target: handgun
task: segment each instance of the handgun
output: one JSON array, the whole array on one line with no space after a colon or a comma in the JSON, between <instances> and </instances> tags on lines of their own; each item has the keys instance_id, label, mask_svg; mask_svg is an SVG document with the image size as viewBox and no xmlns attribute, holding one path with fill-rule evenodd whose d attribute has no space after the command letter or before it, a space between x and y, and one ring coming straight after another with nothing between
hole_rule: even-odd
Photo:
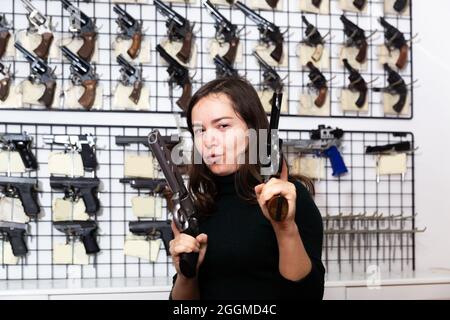
<instances>
[{"instance_id":1,"label":"handgun","mask_svg":"<svg viewBox=\"0 0 450 320\"><path fill-rule=\"evenodd\" d=\"M309 74L308 76L311 82L307 84L309 88L313 88L317 91L318 95L314 102L315 105L320 108L323 107L326 101L328 92L328 88L327 81L324 75L320 71L312 62L307 62L307 66L310 70Z\"/></svg>"},{"instance_id":2,"label":"handgun","mask_svg":"<svg viewBox=\"0 0 450 320\"><path fill-rule=\"evenodd\" d=\"M33 137L24 132L19 134L0 133L0 148L4 150L14 151L18 151L24 164L25 168L32 170L37 170L38 166L37 161L32 151Z\"/></svg>"},{"instance_id":3,"label":"handgun","mask_svg":"<svg viewBox=\"0 0 450 320\"><path fill-rule=\"evenodd\" d=\"M215 39L221 44L225 43L229 43L229 48L226 54L222 57L231 65L235 64L236 55L240 40L238 33L238 29L237 25L232 24L229 20L225 18L215 6L208 0L207 0L202 3L206 8L215 21L215 31L216 29Z\"/></svg>"},{"instance_id":4,"label":"handgun","mask_svg":"<svg viewBox=\"0 0 450 320\"><path fill-rule=\"evenodd\" d=\"M47 17L40 12L31 2L30 0L21 0L25 8L28 12L27 16L30 26L28 31L32 33L36 33L41 36L41 42L37 48L32 51L40 58L44 60L48 59L50 48L53 42L54 38L53 34L54 30L51 21L51 17Z\"/></svg>"},{"instance_id":5,"label":"handgun","mask_svg":"<svg viewBox=\"0 0 450 320\"><path fill-rule=\"evenodd\" d=\"M265 182L267 183L272 177L281 178L288 178L288 170L283 156L282 147L282 141L279 137L278 132L280 113L281 115L281 109L283 94L275 91L272 100L272 108L271 110L269 132L267 134L267 144L266 142L268 159L267 164L261 165L261 172ZM283 221L286 217L288 213L288 204L287 199L280 195L276 195L269 200L266 205L270 215L274 221Z\"/></svg>"},{"instance_id":6,"label":"handgun","mask_svg":"<svg viewBox=\"0 0 450 320\"><path fill-rule=\"evenodd\" d=\"M280 30L280 28L273 23L267 20L261 16L241 2L237 1L234 5L238 8L251 20L256 24L260 33L261 41L266 44L269 45L273 43L275 47L274 51L270 55L276 62L281 63L283 56L283 48L284 38L283 34Z\"/></svg>"},{"instance_id":7,"label":"handgun","mask_svg":"<svg viewBox=\"0 0 450 320\"><path fill-rule=\"evenodd\" d=\"M9 177L1 176L0 179L0 190L5 196L15 198L19 198L22 204L25 213L28 217L33 218L37 217L40 211L40 208L38 204L36 191L38 182L36 178Z\"/></svg>"},{"instance_id":8,"label":"handgun","mask_svg":"<svg viewBox=\"0 0 450 320\"><path fill-rule=\"evenodd\" d=\"M305 44L311 47L315 47L315 51L311 57L315 62L321 61L320 60L323 54L324 44L324 40L318 29L308 21L304 15L302 15L302 20L303 22L306 26L305 35L306 39L304 41Z\"/></svg>"},{"instance_id":9,"label":"handgun","mask_svg":"<svg viewBox=\"0 0 450 320\"><path fill-rule=\"evenodd\" d=\"M149 142L152 153L156 158L159 164L173 195L172 200L174 204L173 219L176 226L179 231L195 238L200 233L198 221L198 214L195 208L193 199L191 195L184 184L184 181L180 172L172 160L170 151L165 144L158 130L153 130L148 137ZM190 253L184 253L180 255L180 270L183 275L188 278L193 278L196 274L196 270L198 259L198 253L192 252Z\"/></svg>"},{"instance_id":10,"label":"handgun","mask_svg":"<svg viewBox=\"0 0 450 320\"><path fill-rule=\"evenodd\" d=\"M59 221L57 222L53 222L53 226L59 231L65 234L69 237L79 238L82 242L85 248L86 254L94 254L99 253L100 249L97 243L96 234L98 227L95 221Z\"/></svg>"},{"instance_id":11,"label":"handgun","mask_svg":"<svg viewBox=\"0 0 450 320\"><path fill-rule=\"evenodd\" d=\"M24 55L26 59L30 64L31 69L31 73L28 79L33 84L39 85L43 84L45 86L45 90L42 96L37 101L49 109L52 105L55 97L57 83L56 82L56 77L54 72L46 62L42 59L34 55L24 48L20 43L16 42L15 47Z\"/></svg>"},{"instance_id":12,"label":"handgun","mask_svg":"<svg viewBox=\"0 0 450 320\"><path fill-rule=\"evenodd\" d=\"M193 31L194 25L191 25L190 21L179 14L161 0L153 0L154 4L159 12L167 18L166 25L167 28L169 41L182 41L183 45L181 49L176 56L184 63L188 63L191 57L192 48L194 41L194 35Z\"/></svg>"},{"instance_id":13,"label":"handgun","mask_svg":"<svg viewBox=\"0 0 450 320\"><path fill-rule=\"evenodd\" d=\"M385 31L385 44L389 51L391 51L394 49L398 49L400 52L399 57L395 65L400 69L404 68L408 60L408 55L409 47L403 33L392 25L387 22L383 17L380 17L379 20L380 23L383 27Z\"/></svg>"},{"instance_id":14,"label":"handgun","mask_svg":"<svg viewBox=\"0 0 450 320\"><path fill-rule=\"evenodd\" d=\"M95 102L97 89L99 78L96 72L95 67L85 60L80 56L78 56L68 49L67 47L63 46L61 49L64 56L68 59L71 64L70 68L71 72L70 80L72 81L73 85L77 86L81 85L85 90L83 94L78 101L82 107L87 110L91 110Z\"/></svg>"},{"instance_id":15,"label":"handgun","mask_svg":"<svg viewBox=\"0 0 450 320\"><path fill-rule=\"evenodd\" d=\"M368 89L367 84L365 80L357 70L352 67L349 63L347 59L343 59L343 62L345 67L349 72L350 73L348 78L350 82L348 89L354 92L355 91L359 93L359 97L355 103L358 108L363 108L367 100L367 95Z\"/></svg>"},{"instance_id":16,"label":"handgun","mask_svg":"<svg viewBox=\"0 0 450 320\"><path fill-rule=\"evenodd\" d=\"M213 60L216 67L216 76L217 78L230 77L237 77L239 76L237 71L226 59L219 55L216 55Z\"/></svg>"},{"instance_id":17,"label":"handgun","mask_svg":"<svg viewBox=\"0 0 450 320\"><path fill-rule=\"evenodd\" d=\"M92 172L97 168L98 164L95 153L96 147L96 138L91 134L84 134L82 135L47 135L43 137L43 141L47 144L64 145L66 150L66 151L79 152L81 155L83 166L86 171Z\"/></svg>"},{"instance_id":18,"label":"handgun","mask_svg":"<svg viewBox=\"0 0 450 320\"><path fill-rule=\"evenodd\" d=\"M183 111L187 111L188 104L191 98L192 94L192 85L191 80L189 74L189 70L183 66L166 51L161 45L157 45L156 49L164 60L169 64L167 71L170 76L169 81L168 79L171 92L172 92L174 83L184 89L181 97L176 103Z\"/></svg>"},{"instance_id":19,"label":"handgun","mask_svg":"<svg viewBox=\"0 0 450 320\"><path fill-rule=\"evenodd\" d=\"M1 60L6 52L7 46L11 37L11 33L10 30L12 30L6 18L6 14L2 14L1 16L0 14L0 58Z\"/></svg>"},{"instance_id":20,"label":"handgun","mask_svg":"<svg viewBox=\"0 0 450 320\"><path fill-rule=\"evenodd\" d=\"M121 84L127 87L133 87L133 90L129 96L129 98L136 106L140 100L143 87L142 68L142 64L138 67L131 64L121 55L117 56L117 61L121 67L120 72L121 76L120 81Z\"/></svg>"},{"instance_id":21,"label":"handgun","mask_svg":"<svg viewBox=\"0 0 450 320\"><path fill-rule=\"evenodd\" d=\"M97 27L95 24L95 20L88 16L78 8L73 5L70 1L66 0L60 0L62 3L64 9L70 13L70 26L69 30L84 41L82 47L78 50L77 54L84 60L90 62L93 56L95 49L95 44L98 36Z\"/></svg>"},{"instance_id":22,"label":"handgun","mask_svg":"<svg viewBox=\"0 0 450 320\"><path fill-rule=\"evenodd\" d=\"M367 55L368 47L367 39L364 30L348 19L345 15L341 15L341 20L344 25L344 33L348 38L346 46L351 47L358 47L359 51L356 57L356 61L360 63L364 63L367 59Z\"/></svg>"},{"instance_id":23,"label":"handgun","mask_svg":"<svg viewBox=\"0 0 450 320\"><path fill-rule=\"evenodd\" d=\"M11 66L10 65L7 69L0 61L0 72L4 77L0 81L0 101L5 102L9 96L10 92L10 88L12 83L12 74L10 70Z\"/></svg>"},{"instance_id":24,"label":"handgun","mask_svg":"<svg viewBox=\"0 0 450 320\"><path fill-rule=\"evenodd\" d=\"M366 149L365 153L368 154L390 154L395 153L410 152L412 151L411 142L407 141L403 142L401 142L393 144L390 144L378 146L367 146Z\"/></svg>"},{"instance_id":25,"label":"handgun","mask_svg":"<svg viewBox=\"0 0 450 320\"><path fill-rule=\"evenodd\" d=\"M325 157L329 158L331 163L334 177L338 177L348 172L348 170L341 154L339 150L342 145L342 140L344 133L343 129L327 127L323 125L319 125L318 129L310 131L310 140L286 140L282 142L284 146L293 148L301 153L311 153L317 156Z\"/></svg>"},{"instance_id":26,"label":"handgun","mask_svg":"<svg viewBox=\"0 0 450 320\"><path fill-rule=\"evenodd\" d=\"M171 221L129 221L129 229L131 233L140 236L144 236L151 240L162 239L163 241L167 256L171 255L169 249L170 247L169 242L174 238L173 233L171 227Z\"/></svg>"},{"instance_id":27,"label":"handgun","mask_svg":"<svg viewBox=\"0 0 450 320\"><path fill-rule=\"evenodd\" d=\"M263 84L265 88L269 88L275 92L281 93L283 91L284 85L282 80L277 71L271 66L255 51L253 54L255 56L259 63L263 71Z\"/></svg>"},{"instance_id":28,"label":"handgun","mask_svg":"<svg viewBox=\"0 0 450 320\"><path fill-rule=\"evenodd\" d=\"M12 250L14 256L19 257L25 256L28 252L28 248L27 248L25 239L27 231L27 224L10 222L0 221L0 232L3 236L6 241L10 242Z\"/></svg>"},{"instance_id":29,"label":"handgun","mask_svg":"<svg viewBox=\"0 0 450 320\"><path fill-rule=\"evenodd\" d=\"M141 50L143 35L142 29L143 25L142 21L139 21L133 18L128 12L123 9L118 5L115 5L113 8L114 12L118 15L116 22L119 28L119 38L128 40L132 38L132 44L127 53L133 60L137 58Z\"/></svg>"},{"instance_id":30,"label":"handgun","mask_svg":"<svg viewBox=\"0 0 450 320\"><path fill-rule=\"evenodd\" d=\"M393 105L393 110L400 114L405 107L407 100L408 90L407 86L404 80L399 73L395 71L386 63L384 65L384 69L388 74L388 78L387 80L389 85L385 88L374 88L373 90L376 92L384 92L393 95L399 95L399 100Z\"/></svg>"},{"instance_id":31,"label":"handgun","mask_svg":"<svg viewBox=\"0 0 450 320\"><path fill-rule=\"evenodd\" d=\"M75 202L81 198L85 205L86 209L86 213L91 216L96 214L99 210L100 206L99 200L97 196L98 188L100 184L100 180L97 178L83 178L85 177L75 178L64 177L50 176L50 185L52 189L58 190L62 190L65 194L65 199L71 199Z\"/></svg>"}]
</instances>

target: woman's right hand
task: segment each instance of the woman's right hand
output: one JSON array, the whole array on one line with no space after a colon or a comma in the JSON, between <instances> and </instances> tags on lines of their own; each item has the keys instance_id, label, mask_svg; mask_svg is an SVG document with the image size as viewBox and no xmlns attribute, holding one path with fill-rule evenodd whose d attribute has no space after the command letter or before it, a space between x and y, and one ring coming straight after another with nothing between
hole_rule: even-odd
<instances>
[{"instance_id":1,"label":"woman's right hand","mask_svg":"<svg viewBox=\"0 0 450 320\"><path fill-rule=\"evenodd\" d=\"M180 270L180 254L185 253L197 252L199 255L197 266L197 272L204 259L207 247L207 235L203 233L198 235L196 238L193 237L184 233L180 233L176 227L174 222L172 220L171 227L174 235L174 239L170 241L169 245L170 247L169 251L172 257L172 260L177 272L177 274L183 276Z\"/></svg>"}]
</instances>

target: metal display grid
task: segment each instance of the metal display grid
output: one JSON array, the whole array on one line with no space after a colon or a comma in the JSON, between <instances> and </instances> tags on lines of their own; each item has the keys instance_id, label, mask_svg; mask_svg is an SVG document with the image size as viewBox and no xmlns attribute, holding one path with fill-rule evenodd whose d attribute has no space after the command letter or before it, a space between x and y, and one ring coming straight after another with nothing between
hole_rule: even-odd
<instances>
[{"instance_id":1,"label":"metal display grid","mask_svg":"<svg viewBox=\"0 0 450 320\"><path fill-rule=\"evenodd\" d=\"M30 254L17 265L3 265L0 269L0 279L41 279L143 277L171 276L175 271L162 246L156 263L152 263L132 257L123 256L123 246L128 230L128 222L137 220L131 211L131 197L140 193L127 185L122 184L118 181L125 176L123 165L126 152L148 154L148 150L142 145L116 146L115 136L129 135L134 136L146 136L153 128L113 126L47 125L0 124L0 132L17 133L26 132L34 138L33 152L38 160L39 170L25 174L39 179L39 200L43 215L36 221L30 221L30 236L26 237ZM414 182L414 153L408 156L407 173L403 182L398 176L381 177L380 182L376 182L375 158L364 154L365 146L410 141L414 145L414 136L410 133L368 132L347 131L343 138L343 157L349 170L348 174L339 178L332 177L330 163L326 164L326 179L316 182L315 200L323 217L325 232L323 247L323 260L328 270L351 271L364 270L373 263L390 270L415 269L415 235L417 231L415 223ZM102 182L99 197L102 209L95 217L100 229L98 240L101 251L95 258L91 258L89 265L53 265L52 250L55 243L65 243L65 236L52 227L52 203L54 199L62 197L61 193L51 190L49 183L48 156L51 151L62 149L43 143L43 136L50 134L94 134L97 138L97 157L99 165L96 175ZM281 131L281 139L308 139L308 131ZM176 128L158 128L164 136L177 132ZM290 150L285 150L290 164L295 154ZM166 201L163 201L163 216L160 220L167 219ZM372 216L376 213L383 216ZM400 229L399 233L391 232Z\"/></svg>"},{"instance_id":2,"label":"metal display grid","mask_svg":"<svg viewBox=\"0 0 450 320\"><path fill-rule=\"evenodd\" d=\"M151 43L151 62L142 66L146 85L150 88L150 111L112 110L113 93L119 79L119 67L115 60L114 53L111 49L111 43L115 40L117 28L115 21L116 16L112 9L115 4L111 1L99 0L87 2L76 0L74 4L87 14L96 18L99 28L99 62L97 68L103 90L103 102L101 112L135 112L182 113L174 102L181 94L181 89L174 89L174 99L169 98L168 74L154 47L166 36L165 19L150 1L146 4L120 4L135 18L142 19L146 37ZM339 18L342 12L339 6L339 0L330 0L330 15L304 13L309 21L317 26L322 35L329 34L326 40L326 47L330 52L330 70L323 72L329 83L331 101L329 117L338 118L409 119L413 119L413 87L411 87L411 111L405 115L390 115L384 114L381 94L369 91L369 113L342 111L340 97L342 88L348 85L348 72L339 64L339 49L345 41L343 26ZM283 0L283 10L277 11L256 10L264 17L278 25L283 30L288 30L285 38L287 66L276 68L282 78L285 78L286 90L289 94L288 111L285 116L299 117L298 108L301 94L307 90L308 72L298 65L297 47L304 35L305 28L302 24L298 1ZM208 44L215 33L213 20L198 0L195 4L169 3L176 11L196 23L197 68L191 71L194 91L202 85L215 78L215 67L209 53ZM368 36L375 30L379 31L369 40L368 69L361 73L367 82L375 81L372 86L386 86L386 74L379 62L377 56L378 46L384 43L382 28L377 21L378 16L383 16L383 1L368 1L367 13L358 14L347 12L347 16L365 30ZM219 6L219 10L231 21L241 27L245 27L242 33L243 61L236 66L240 74L246 77L258 88L262 81L262 71L252 53L259 39L259 33L255 25L238 10ZM35 6L52 17L58 31L66 37L71 35L67 32L69 25L68 14L56 0L33 0ZM2 4L2 10L13 24L16 31L27 27L26 12L20 0L4 0ZM412 16L397 16L387 16L387 21L400 29L408 40L413 38L412 23ZM17 82L28 77L29 65L19 54L17 58L3 61L7 64L11 63ZM58 81L64 87L69 84L69 63L59 61L51 61L51 65L57 67ZM413 83L413 49L410 45L409 64L401 74L407 84ZM31 106L24 109L43 110L41 107ZM63 107L57 110L69 110ZM411 1L409 3L412 12Z\"/></svg>"}]
</instances>

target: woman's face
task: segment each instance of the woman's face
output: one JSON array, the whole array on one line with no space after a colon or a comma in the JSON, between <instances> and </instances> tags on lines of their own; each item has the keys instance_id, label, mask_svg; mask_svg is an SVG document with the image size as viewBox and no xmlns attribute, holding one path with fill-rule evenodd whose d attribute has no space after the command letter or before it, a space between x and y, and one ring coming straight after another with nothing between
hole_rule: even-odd
<instances>
[{"instance_id":1,"label":"woman's face","mask_svg":"<svg viewBox=\"0 0 450 320\"><path fill-rule=\"evenodd\" d=\"M243 161L248 144L248 129L247 125L235 111L230 100L226 94L213 94L201 99L194 107L192 111L192 121L195 147L202 156L203 160L214 175L225 176L236 172Z\"/></svg>"}]
</instances>

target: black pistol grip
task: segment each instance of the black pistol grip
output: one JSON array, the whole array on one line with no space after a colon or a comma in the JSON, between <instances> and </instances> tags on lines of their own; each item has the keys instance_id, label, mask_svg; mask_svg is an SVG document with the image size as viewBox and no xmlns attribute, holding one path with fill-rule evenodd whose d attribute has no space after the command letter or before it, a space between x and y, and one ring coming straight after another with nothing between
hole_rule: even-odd
<instances>
[{"instance_id":1,"label":"black pistol grip","mask_svg":"<svg viewBox=\"0 0 450 320\"><path fill-rule=\"evenodd\" d=\"M16 145L16 149L17 149L26 168L35 170L38 168L37 163L37 161L34 155L29 149L29 147L27 143L20 143Z\"/></svg>"},{"instance_id":2,"label":"black pistol grip","mask_svg":"<svg viewBox=\"0 0 450 320\"><path fill-rule=\"evenodd\" d=\"M199 254L199 253L195 252L191 252L189 253L184 253L180 254L180 264L179 262L181 274L182 273L186 278L193 278L196 276L196 272Z\"/></svg>"},{"instance_id":3,"label":"black pistol grip","mask_svg":"<svg viewBox=\"0 0 450 320\"><path fill-rule=\"evenodd\" d=\"M94 231L93 231L89 234L81 237L81 239L85 248L86 254L95 254L99 252L100 250L95 237Z\"/></svg>"},{"instance_id":4,"label":"black pistol grip","mask_svg":"<svg viewBox=\"0 0 450 320\"><path fill-rule=\"evenodd\" d=\"M28 187L18 187L17 190L20 200L21 198L22 205L27 216L31 217L35 217L39 214L40 210L39 205L38 205L36 196L32 189L34 187L30 186L26 186Z\"/></svg>"},{"instance_id":5,"label":"black pistol grip","mask_svg":"<svg viewBox=\"0 0 450 320\"><path fill-rule=\"evenodd\" d=\"M86 209L86 213L90 215L94 215L98 212L99 208L99 200L97 197L96 193L96 189L97 188L93 187L91 188L87 188L81 189L81 192L82 196Z\"/></svg>"},{"instance_id":6,"label":"black pistol grip","mask_svg":"<svg viewBox=\"0 0 450 320\"><path fill-rule=\"evenodd\" d=\"M18 257L25 256L28 252L28 250L24 238L25 240L25 230L14 230L8 235L11 245L13 253L14 256Z\"/></svg>"},{"instance_id":7,"label":"black pistol grip","mask_svg":"<svg viewBox=\"0 0 450 320\"><path fill-rule=\"evenodd\" d=\"M83 165L86 171L94 171L97 167L98 165L95 153L90 146L86 144L82 144L81 147L81 154Z\"/></svg>"}]
</instances>

